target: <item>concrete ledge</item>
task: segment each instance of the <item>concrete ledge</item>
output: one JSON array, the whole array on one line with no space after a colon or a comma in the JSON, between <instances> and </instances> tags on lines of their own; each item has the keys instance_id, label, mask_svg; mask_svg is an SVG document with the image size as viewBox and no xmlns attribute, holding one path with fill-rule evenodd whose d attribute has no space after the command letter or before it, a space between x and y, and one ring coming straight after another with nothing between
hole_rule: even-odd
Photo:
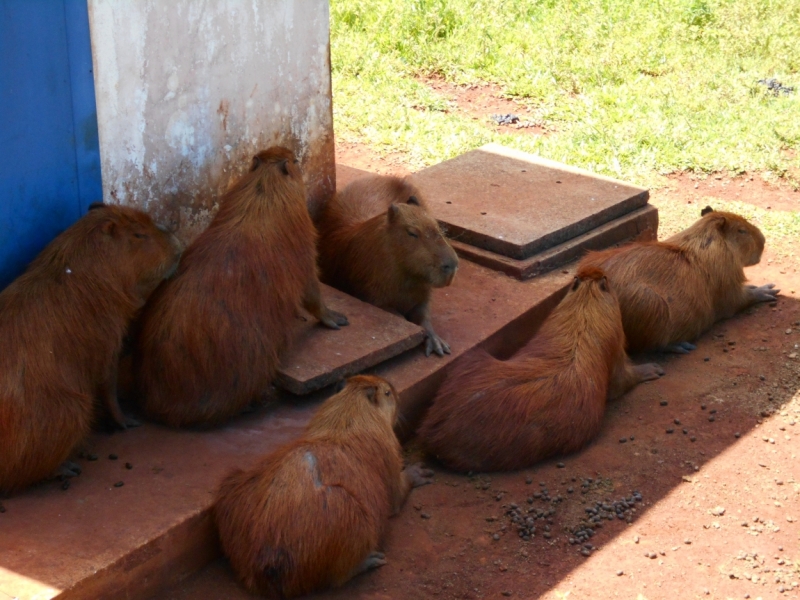
<instances>
[{"instance_id":1,"label":"concrete ledge","mask_svg":"<svg viewBox=\"0 0 800 600\"><path fill-rule=\"evenodd\" d=\"M523 260L517 260L451 239L451 244L460 257L499 271L520 279L531 278L580 258L588 251L602 249L632 241L650 241L656 239L658 226L658 212L655 207L648 205L635 211L596 228L587 233Z\"/></svg>"}]
</instances>

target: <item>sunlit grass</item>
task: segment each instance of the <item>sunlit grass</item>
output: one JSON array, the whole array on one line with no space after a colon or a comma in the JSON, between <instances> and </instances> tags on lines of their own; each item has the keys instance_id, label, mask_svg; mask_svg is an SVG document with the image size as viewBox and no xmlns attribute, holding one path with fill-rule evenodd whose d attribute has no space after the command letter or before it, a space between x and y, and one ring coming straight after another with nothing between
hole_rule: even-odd
<instances>
[{"instance_id":1,"label":"sunlit grass","mask_svg":"<svg viewBox=\"0 0 800 600\"><path fill-rule=\"evenodd\" d=\"M432 164L492 141L648 186L661 174L676 171L769 171L796 181L800 170L800 93L774 96L757 80L772 77L800 89L800 0L665 0L661 1L583 0L568 2L524 0L334 0L331 5L335 129L340 138L365 142L379 151L404 153L413 167ZM547 136L500 134L492 127L449 108L443 98L424 83L432 74L455 83L494 82L508 95L530 106L555 132Z\"/></svg>"}]
</instances>

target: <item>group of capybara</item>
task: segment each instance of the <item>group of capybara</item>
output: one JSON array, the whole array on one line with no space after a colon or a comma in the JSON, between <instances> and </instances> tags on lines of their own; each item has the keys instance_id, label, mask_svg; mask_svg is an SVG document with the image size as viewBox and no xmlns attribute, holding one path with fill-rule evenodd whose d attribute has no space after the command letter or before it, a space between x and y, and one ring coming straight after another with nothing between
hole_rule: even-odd
<instances>
[{"instance_id":1,"label":"group of capybara","mask_svg":"<svg viewBox=\"0 0 800 600\"><path fill-rule=\"evenodd\" d=\"M431 327L430 290L452 283L459 263L420 193L408 180L374 175L353 182L327 202L315 226L309 214L301 170L292 152L275 146L256 155L248 172L230 187L209 227L184 250L173 234L138 209L94 203L85 216L50 243L19 278L0 292L0 492L11 493L48 477L75 477L81 468L68 460L102 414L122 428L139 424L122 413L116 396L120 356L129 348L132 388L145 417L171 426L216 425L245 409L269 388L289 343L300 306L332 330L348 324L347 317L327 308L321 296L319 279L420 325L426 331L425 353L450 354L450 346ZM564 298L529 342L512 358L502 361L476 348L454 363L418 429L418 441L428 455L455 471L493 471L525 468L547 457L580 449L598 433L607 401L664 372L657 364L633 365L625 351L658 350L685 353L711 324L757 302L775 300L774 285L746 286L743 268L759 262L765 243L760 230L737 215L706 209L697 224L663 242L634 243L585 256ZM411 488L431 482L432 472L417 465L404 466L402 448L393 430L399 409L396 389L383 378L363 375L352 377L318 409L301 438L268 455L249 470L233 472L220 486L214 511L223 549L248 590L275 597L290 597L341 584L359 573L386 563L379 545L389 517L399 510Z\"/></svg>"}]
</instances>

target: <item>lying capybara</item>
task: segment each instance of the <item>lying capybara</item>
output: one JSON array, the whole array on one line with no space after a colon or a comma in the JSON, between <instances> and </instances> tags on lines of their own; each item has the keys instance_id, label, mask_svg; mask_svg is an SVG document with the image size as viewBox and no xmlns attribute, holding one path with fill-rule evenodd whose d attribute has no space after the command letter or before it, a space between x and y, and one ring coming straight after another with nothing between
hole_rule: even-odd
<instances>
[{"instance_id":1,"label":"lying capybara","mask_svg":"<svg viewBox=\"0 0 800 600\"><path fill-rule=\"evenodd\" d=\"M586 267L579 271L565 297L543 324L532 340L511 359L502 362L481 351L472 351L455 365L437 394L419 430L419 437L425 449L447 466L458 471L498 471L524 468L552 455L578 451L599 432L607 400L616 398L641 382L657 378L664 373L658 364L631 365L626 353L619 306L612 288L601 270Z\"/></svg>"},{"instance_id":2,"label":"lying capybara","mask_svg":"<svg viewBox=\"0 0 800 600\"><path fill-rule=\"evenodd\" d=\"M458 258L442 234L436 220L429 215L426 205L418 190L407 180L395 177L372 175L353 181L324 206L318 222L320 233L319 247L321 275L323 281L363 300L385 309L399 312L408 320L422 326L426 332L425 353L429 356L432 350L440 356L451 351L449 345L434 332L430 319L431 288L450 286L458 268Z\"/></svg>"},{"instance_id":3,"label":"lying capybara","mask_svg":"<svg viewBox=\"0 0 800 600\"><path fill-rule=\"evenodd\" d=\"M386 380L372 376L357 376L349 379L344 389L321 405L301 438L280 448L247 471L236 470L221 484L214 511L224 553L229 557L232 567L249 591L273 597L292 597L340 585L359 573L385 564L384 555L377 550L388 518L399 511L411 488L429 483L433 473L416 465L403 469L401 447L393 431L397 413L396 391Z\"/></svg>"},{"instance_id":4,"label":"lying capybara","mask_svg":"<svg viewBox=\"0 0 800 600\"><path fill-rule=\"evenodd\" d=\"M61 464L60 475L69 476L79 473L77 465L66 462L71 452L89 433L95 414L96 400L100 400L121 427L135 423L124 416L117 401L117 360L130 322L160 281L174 271L182 249L174 236L154 224L148 215L130 208L95 203L85 216L53 240L20 276L0 294L0 491L13 491L55 474Z\"/></svg>"},{"instance_id":5,"label":"lying capybara","mask_svg":"<svg viewBox=\"0 0 800 600\"><path fill-rule=\"evenodd\" d=\"M133 370L143 409L149 417L173 426L217 423L237 413L265 392L275 375L281 354L289 342L300 303L326 326L336 329L348 323L345 316L328 309L321 298L316 266L316 231L308 213L302 174L292 151L274 146L254 156L249 172L239 179L221 199L219 211L205 231L187 248L176 275L154 293L138 324L133 347Z\"/></svg>"},{"instance_id":6,"label":"lying capybara","mask_svg":"<svg viewBox=\"0 0 800 600\"><path fill-rule=\"evenodd\" d=\"M709 206L701 212L701 219L687 229L662 242L631 243L620 248L588 253L580 265L603 268L619 299L624 327L630 352L656 349L685 354L696 347L691 343L718 320L726 318L755 303L776 300L778 292L773 283L758 287L747 285L743 267L758 264L766 241L760 230L736 214L714 211Z\"/></svg>"}]
</instances>

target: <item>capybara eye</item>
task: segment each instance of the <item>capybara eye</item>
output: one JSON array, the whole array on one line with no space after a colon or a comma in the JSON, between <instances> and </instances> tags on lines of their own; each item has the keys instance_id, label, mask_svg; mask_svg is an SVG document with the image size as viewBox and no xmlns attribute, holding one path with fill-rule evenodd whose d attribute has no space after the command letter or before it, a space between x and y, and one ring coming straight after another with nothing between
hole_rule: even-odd
<instances>
[{"instance_id":1,"label":"capybara eye","mask_svg":"<svg viewBox=\"0 0 800 600\"><path fill-rule=\"evenodd\" d=\"M742 234L744 234L748 232L744 229L739 229L738 232Z\"/></svg>"},{"instance_id":2,"label":"capybara eye","mask_svg":"<svg viewBox=\"0 0 800 600\"><path fill-rule=\"evenodd\" d=\"M608 285L607 278L603 277L600 282L600 289L603 291L608 291Z\"/></svg>"},{"instance_id":3,"label":"capybara eye","mask_svg":"<svg viewBox=\"0 0 800 600\"><path fill-rule=\"evenodd\" d=\"M288 165L288 161L284 160L280 162L280 166L281 170L284 174L285 175L289 175Z\"/></svg>"},{"instance_id":4,"label":"capybara eye","mask_svg":"<svg viewBox=\"0 0 800 600\"><path fill-rule=\"evenodd\" d=\"M419 236L418 232L412 229L408 229L407 231L408 235L412 237L413 238L418 238Z\"/></svg>"},{"instance_id":5,"label":"capybara eye","mask_svg":"<svg viewBox=\"0 0 800 600\"><path fill-rule=\"evenodd\" d=\"M135 233L134 236L135 237L139 239L146 239L149 237L145 234L139 233Z\"/></svg>"},{"instance_id":6,"label":"capybara eye","mask_svg":"<svg viewBox=\"0 0 800 600\"><path fill-rule=\"evenodd\" d=\"M389 389L385 390L385 396L390 396L391 393Z\"/></svg>"}]
</instances>

